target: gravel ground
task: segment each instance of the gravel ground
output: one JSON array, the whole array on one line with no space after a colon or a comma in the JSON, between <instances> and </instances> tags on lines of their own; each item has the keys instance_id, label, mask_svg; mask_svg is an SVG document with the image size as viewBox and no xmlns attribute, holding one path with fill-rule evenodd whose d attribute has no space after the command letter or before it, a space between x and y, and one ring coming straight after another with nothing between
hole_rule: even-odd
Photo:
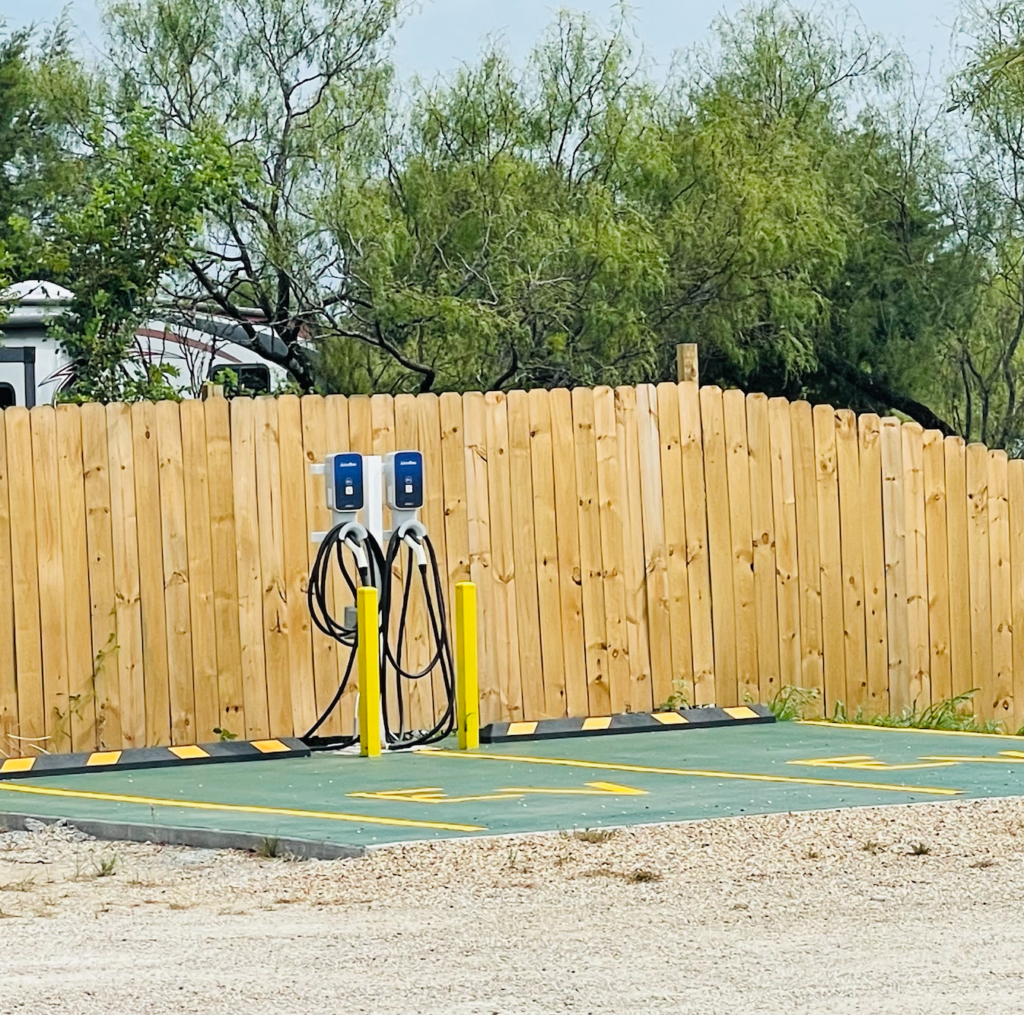
<instances>
[{"instance_id":1,"label":"gravel ground","mask_svg":"<svg viewBox=\"0 0 1024 1015\"><path fill-rule=\"evenodd\" d=\"M991 1015L1024 1010L1024 800L1012 799L740 818L618 831L606 836L580 833L389 847L361 860L295 862L236 853L96 842L67 827L0 834L0 1013L112 1014L121 1012L280 1015L310 1011L372 1015L519 1015L523 1013L862 1013L902 1015Z\"/></svg>"}]
</instances>

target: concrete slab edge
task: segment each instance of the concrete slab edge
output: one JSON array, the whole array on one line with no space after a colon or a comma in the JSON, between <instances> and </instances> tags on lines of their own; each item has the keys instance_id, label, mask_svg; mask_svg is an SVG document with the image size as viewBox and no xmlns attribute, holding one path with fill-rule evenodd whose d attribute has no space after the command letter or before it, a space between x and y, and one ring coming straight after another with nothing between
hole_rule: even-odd
<instances>
[{"instance_id":1,"label":"concrete slab edge","mask_svg":"<svg viewBox=\"0 0 1024 1015\"><path fill-rule=\"evenodd\" d=\"M275 839L278 856L290 855L297 858L327 860L357 858L366 856L366 848L322 841L266 836L261 834L198 828L155 825L44 815L0 812L0 831L27 831L26 822L34 821L49 825L62 822L99 840L136 842L210 849L228 849L253 852L260 850L269 838Z\"/></svg>"}]
</instances>

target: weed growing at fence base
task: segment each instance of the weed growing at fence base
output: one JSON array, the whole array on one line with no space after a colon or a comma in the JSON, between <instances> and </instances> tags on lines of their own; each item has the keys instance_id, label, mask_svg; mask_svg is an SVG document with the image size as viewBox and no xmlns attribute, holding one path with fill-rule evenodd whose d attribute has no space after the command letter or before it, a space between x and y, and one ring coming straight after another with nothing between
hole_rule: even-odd
<instances>
[{"instance_id":1,"label":"weed growing at fence base","mask_svg":"<svg viewBox=\"0 0 1024 1015\"><path fill-rule=\"evenodd\" d=\"M831 721L845 723L862 724L896 728L912 728L989 733L1000 733L1005 731L1001 724L994 720L981 720L974 714L971 702L978 689L973 689L934 703L919 710L916 703L898 713L876 716L867 716L861 707L852 716L841 701L836 704Z\"/></svg>"},{"instance_id":2,"label":"weed growing at fence base","mask_svg":"<svg viewBox=\"0 0 1024 1015\"><path fill-rule=\"evenodd\" d=\"M852 715L843 702L836 702L830 722L898 728L911 728L988 733L997 734L1006 732L1002 724L995 720L981 720L974 713L971 702L978 689L973 689L918 709L916 704L900 712L881 715L868 715L862 705ZM766 704L772 711L778 721L790 721L802 719L810 705L820 696L818 690L788 685L779 689ZM1024 736L1024 727L1015 734Z\"/></svg>"},{"instance_id":3,"label":"weed growing at fence base","mask_svg":"<svg viewBox=\"0 0 1024 1015\"><path fill-rule=\"evenodd\" d=\"M818 690L814 688L804 688L791 685L787 685L780 688L766 703L778 721L790 721L802 719L809 706L820 696Z\"/></svg>"},{"instance_id":4,"label":"weed growing at fence base","mask_svg":"<svg viewBox=\"0 0 1024 1015\"><path fill-rule=\"evenodd\" d=\"M689 708L690 704L687 690L685 682L676 678L673 682L673 691L667 700L656 707L654 711L658 712L671 711Z\"/></svg>"}]
</instances>

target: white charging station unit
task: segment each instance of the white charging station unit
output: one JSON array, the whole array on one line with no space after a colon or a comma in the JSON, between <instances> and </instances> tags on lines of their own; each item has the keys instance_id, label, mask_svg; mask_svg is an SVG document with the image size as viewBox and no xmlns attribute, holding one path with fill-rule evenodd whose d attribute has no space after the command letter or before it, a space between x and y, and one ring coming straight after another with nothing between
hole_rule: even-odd
<instances>
[{"instance_id":1,"label":"white charging station unit","mask_svg":"<svg viewBox=\"0 0 1024 1015\"><path fill-rule=\"evenodd\" d=\"M426 565L426 555L421 541L426 531L419 519L424 493L423 457L420 451L391 452L385 457L348 452L327 454L323 463L310 466L311 473L324 476L326 504L332 515L332 528L341 525L350 526L353 538L344 541L363 568L367 567L366 554L360 543L367 533L373 537L379 547L384 547L394 532L400 533L413 551L418 565ZM383 522L384 491L391 515L392 530L385 532ZM355 627L355 607L347 607L345 627ZM310 535L313 542L322 543L328 533L316 531ZM381 718L381 735L384 740L384 722ZM358 717L353 732L358 736Z\"/></svg>"}]
</instances>

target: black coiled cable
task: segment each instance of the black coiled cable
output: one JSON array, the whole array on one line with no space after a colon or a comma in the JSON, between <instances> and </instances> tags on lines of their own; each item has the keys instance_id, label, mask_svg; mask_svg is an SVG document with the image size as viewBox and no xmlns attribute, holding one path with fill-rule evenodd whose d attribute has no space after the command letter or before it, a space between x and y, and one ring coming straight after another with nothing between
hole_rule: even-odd
<instances>
[{"instance_id":1,"label":"black coiled cable","mask_svg":"<svg viewBox=\"0 0 1024 1015\"><path fill-rule=\"evenodd\" d=\"M392 533L384 563L386 577L381 602L384 657L382 669L382 712L387 742L391 749L403 749L435 743L454 733L456 721L454 668L444 606L443 584L433 544L427 535L409 537L422 541L429 562L423 565L415 565L413 549L408 549L395 649L391 648L390 623L393 583L393 568L404 541L400 533ZM401 688L403 680L416 681L430 678L439 669L444 695L444 710L430 729L412 731L405 728L405 711ZM430 660L420 671L406 670L401 663L409 604L417 572L422 588L433 648ZM393 678L397 708L397 726L393 726L385 690L389 675Z\"/></svg>"},{"instance_id":2,"label":"black coiled cable","mask_svg":"<svg viewBox=\"0 0 1024 1015\"><path fill-rule=\"evenodd\" d=\"M320 546L311 571L307 592L307 603L314 625L323 633L349 649L349 657L343 677L336 692L315 723L301 738L311 747L342 748L357 742L357 736L317 737L316 734L340 702L350 679L355 660L358 641L358 627L348 628L334 617L328 602L328 575L332 558L336 559L338 570L355 599L358 585L348 565L345 554L348 523L341 523L328 532ZM368 534L361 541L367 555L366 569L355 568L361 586L380 584L385 571L382 551L372 535Z\"/></svg>"},{"instance_id":3,"label":"black coiled cable","mask_svg":"<svg viewBox=\"0 0 1024 1015\"><path fill-rule=\"evenodd\" d=\"M311 748L336 749L352 745L359 739L354 736L318 737L317 732L340 702L351 676L358 644L358 628L348 628L333 616L328 601L328 573L333 558L352 595L356 597L357 585L375 585L381 589L379 608L383 655L380 671L380 691L386 743L390 749L406 749L436 742L452 734L456 725L454 668L444 606L443 584L433 545L426 535L409 537L421 540L429 563L419 566L415 565L413 549L409 548L395 650L391 649L390 622L393 588L393 570L404 539L396 532L390 539L386 558L371 534L361 541L367 553L367 566L353 575L344 552L347 523L337 525L324 538L312 567L307 593L307 602L315 627L350 650L349 659L341 682L335 694L316 722L302 738ZM428 679L439 669L445 700L444 710L432 727L426 730L407 730L401 682ZM417 572L420 578L433 648L431 659L423 669L415 672L406 670L401 664L409 604ZM397 703L397 717L389 714L387 688L390 679Z\"/></svg>"}]
</instances>

